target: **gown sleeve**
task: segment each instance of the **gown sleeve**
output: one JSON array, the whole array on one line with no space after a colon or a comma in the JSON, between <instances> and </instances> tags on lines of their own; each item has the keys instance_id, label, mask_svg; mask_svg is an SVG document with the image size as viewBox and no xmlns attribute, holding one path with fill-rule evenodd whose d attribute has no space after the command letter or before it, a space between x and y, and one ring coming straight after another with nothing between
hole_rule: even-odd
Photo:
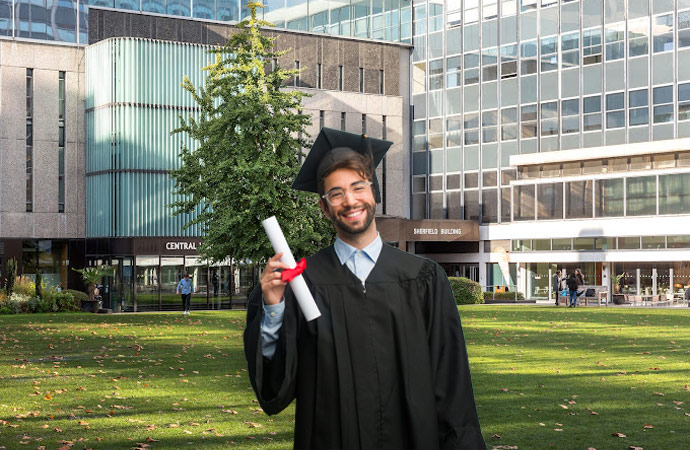
<instances>
[{"instance_id":1,"label":"gown sleeve","mask_svg":"<svg viewBox=\"0 0 690 450\"><path fill-rule=\"evenodd\" d=\"M287 407L295 397L295 392L297 369L297 347L296 343L297 323L296 305L289 287L285 291L285 310L283 324L280 330L275 353L271 359L265 358L262 353L261 338L261 326L263 307L263 299L260 286L257 286L249 297L247 309L247 327L244 333L244 344L250 380L262 409L269 415L277 414Z\"/></svg>"},{"instance_id":2,"label":"gown sleeve","mask_svg":"<svg viewBox=\"0 0 690 450\"><path fill-rule=\"evenodd\" d=\"M480 426L476 409L465 341L456 303L446 274L438 264L429 262L421 271L426 271L426 279L427 329L436 401L436 407L439 435L439 447L443 449L486 449Z\"/></svg>"}]
</instances>

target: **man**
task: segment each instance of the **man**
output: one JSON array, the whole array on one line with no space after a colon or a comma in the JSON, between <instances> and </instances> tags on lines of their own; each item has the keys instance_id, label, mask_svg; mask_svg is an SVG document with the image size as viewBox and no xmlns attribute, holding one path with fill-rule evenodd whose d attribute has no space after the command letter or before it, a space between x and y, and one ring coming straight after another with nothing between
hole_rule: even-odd
<instances>
[{"instance_id":1,"label":"man","mask_svg":"<svg viewBox=\"0 0 690 450\"><path fill-rule=\"evenodd\" d=\"M261 276L261 286L250 295L245 336L245 348L252 385L265 412L275 415L296 399L294 448L446 448L485 449L476 410L463 334L458 312L447 277L438 264L382 244L373 215L380 196L374 169L392 143L323 128L292 187L321 194L320 206L337 231L336 243L308 258L304 275L322 315L308 323L299 309L291 290L281 279L280 270L288 268L276 255L269 260Z\"/></svg>"},{"instance_id":2,"label":"man","mask_svg":"<svg viewBox=\"0 0 690 450\"><path fill-rule=\"evenodd\" d=\"M558 270L556 274L553 275L552 289L555 294L555 301L557 307L559 304L559 300L561 280L561 270Z\"/></svg>"},{"instance_id":3,"label":"man","mask_svg":"<svg viewBox=\"0 0 690 450\"><path fill-rule=\"evenodd\" d=\"M183 310L183 315L189 315L191 306L191 296L194 292L194 287L189 273L185 273L183 278L180 281L177 286L176 293L181 295Z\"/></svg>"}]
</instances>

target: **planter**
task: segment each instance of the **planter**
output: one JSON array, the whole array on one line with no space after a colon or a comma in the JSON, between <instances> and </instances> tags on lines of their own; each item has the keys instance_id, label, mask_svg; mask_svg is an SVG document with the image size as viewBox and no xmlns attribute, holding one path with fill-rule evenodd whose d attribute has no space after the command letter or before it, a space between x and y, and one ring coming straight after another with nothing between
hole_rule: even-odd
<instances>
[{"instance_id":1,"label":"planter","mask_svg":"<svg viewBox=\"0 0 690 450\"><path fill-rule=\"evenodd\" d=\"M84 312L88 312L95 313L99 311L101 309L102 305L102 301L93 300L82 300L81 303L81 311Z\"/></svg>"},{"instance_id":2,"label":"planter","mask_svg":"<svg viewBox=\"0 0 690 450\"><path fill-rule=\"evenodd\" d=\"M625 304L625 296L622 294L614 294L612 299L614 304L618 305L622 305Z\"/></svg>"}]
</instances>

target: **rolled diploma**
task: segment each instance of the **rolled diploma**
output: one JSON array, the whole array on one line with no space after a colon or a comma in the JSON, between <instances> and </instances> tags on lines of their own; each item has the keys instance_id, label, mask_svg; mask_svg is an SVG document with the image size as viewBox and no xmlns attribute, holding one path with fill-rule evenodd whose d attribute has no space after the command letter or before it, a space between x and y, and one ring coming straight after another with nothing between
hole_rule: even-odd
<instances>
[{"instance_id":1,"label":"rolled diploma","mask_svg":"<svg viewBox=\"0 0 690 450\"><path fill-rule=\"evenodd\" d=\"M286 264L291 268L295 267L296 263L275 215L262 221L263 226L275 252L278 253L282 252L281 261ZM302 275L299 275L289 282L305 318L308 322L321 316L321 314L307 285Z\"/></svg>"}]
</instances>

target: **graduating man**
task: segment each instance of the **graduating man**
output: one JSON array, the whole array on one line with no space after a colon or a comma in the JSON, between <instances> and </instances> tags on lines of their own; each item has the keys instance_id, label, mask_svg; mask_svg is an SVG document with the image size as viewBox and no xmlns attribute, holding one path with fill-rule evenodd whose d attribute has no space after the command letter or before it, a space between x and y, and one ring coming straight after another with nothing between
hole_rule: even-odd
<instances>
[{"instance_id":1,"label":"graduating man","mask_svg":"<svg viewBox=\"0 0 690 450\"><path fill-rule=\"evenodd\" d=\"M244 339L251 383L262 407L267 414L279 413L296 398L294 448L412 448L425 449L444 448L485 449L476 410L464 338L458 312L447 276L438 264L383 244L374 219L376 203L381 200L374 170L392 143L325 128L317 138L293 185L295 189L319 193L321 209L334 225L337 235L336 243L308 258L304 275L322 315L308 323L301 312L291 290L281 278L280 270L288 268L280 259L280 252L270 259L261 275L261 285L250 295Z\"/></svg>"}]
</instances>

